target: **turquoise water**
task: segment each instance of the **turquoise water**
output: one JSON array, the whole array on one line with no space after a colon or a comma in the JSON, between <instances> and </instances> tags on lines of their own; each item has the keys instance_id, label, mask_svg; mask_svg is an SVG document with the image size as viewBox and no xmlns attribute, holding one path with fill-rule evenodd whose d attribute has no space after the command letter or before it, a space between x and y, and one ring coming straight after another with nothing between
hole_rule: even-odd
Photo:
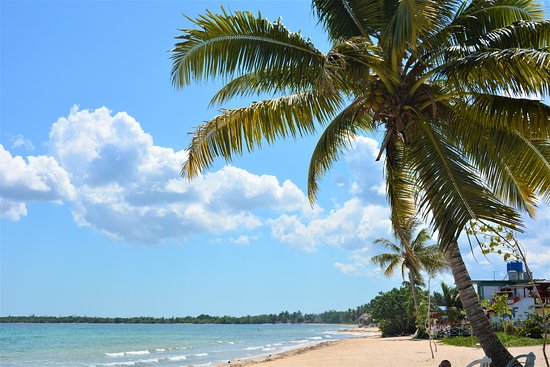
<instances>
[{"instance_id":1,"label":"turquoise water","mask_svg":"<svg viewBox=\"0 0 550 367\"><path fill-rule=\"evenodd\" d=\"M179 324L162 325L158 324L0 324L0 367L34 367L61 366L65 367L142 366L160 367L169 366L187 367L212 366L227 364L231 360L255 358L277 353L323 341L346 338L352 336L336 331L345 327L332 325L201 325Z\"/></svg>"}]
</instances>

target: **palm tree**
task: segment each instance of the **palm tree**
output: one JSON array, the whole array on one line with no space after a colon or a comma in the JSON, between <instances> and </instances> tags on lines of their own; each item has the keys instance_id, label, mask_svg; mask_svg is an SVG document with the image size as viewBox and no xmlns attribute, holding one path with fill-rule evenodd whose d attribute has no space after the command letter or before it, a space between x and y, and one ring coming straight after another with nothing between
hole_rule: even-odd
<instances>
[{"instance_id":1,"label":"palm tree","mask_svg":"<svg viewBox=\"0 0 550 367\"><path fill-rule=\"evenodd\" d=\"M439 306L445 306L446 310L445 313L447 317L450 324L458 324L464 319L463 308L459 295L459 291L456 287L450 286L442 282L441 285L442 293L434 292L434 296L433 294L435 304Z\"/></svg>"},{"instance_id":2,"label":"palm tree","mask_svg":"<svg viewBox=\"0 0 550 367\"><path fill-rule=\"evenodd\" d=\"M387 239L381 238L376 240L375 243L385 245L392 253L385 253L373 256L371 262L380 266L387 277L391 277L396 269L401 267L401 274L404 281L406 272L407 273L412 292L416 315L418 315L419 304L416 287L422 279L421 271L425 270L433 273L446 267L446 263L443 254L438 245L431 245L429 246L425 243L431 238L428 230L424 228L419 231L413 240L414 232L421 223L414 218L407 223L406 228L402 230L404 238L396 244Z\"/></svg>"},{"instance_id":3,"label":"palm tree","mask_svg":"<svg viewBox=\"0 0 550 367\"><path fill-rule=\"evenodd\" d=\"M539 199L550 201L550 107L538 100L515 97L519 95L549 96L550 90L550 21L544 19L541 5L531 0L313 0L313 9L334 45L325 54L298 33L289 32L279 20L274 22L248 12L207 12L193 20L193 29L183 29L172 52L172 81L179 88L196 81L223 76L230 81L212 97L212 104L222 104L235 97L271 97L240 108L222 110L220 115L197 127L188 148L188 158L181 170L190 179L211 166L217 156L230 161L234 156L286 137L295 138L315 133L320 125L324 129L313 152L309 169L308 192L311 202L315 200L319 181L358 134L380 131L384 134L378 159L384 156L387 194L394 230L401 240L403 225L419 211L428 215L449 263L465 309L480 344L495 366L505 366L512 357L499 341L481 307L460 253L457 241L467 223L472 220L518 230L522 228L521 211L534 216Z\"/></svg>"}]
</instances>

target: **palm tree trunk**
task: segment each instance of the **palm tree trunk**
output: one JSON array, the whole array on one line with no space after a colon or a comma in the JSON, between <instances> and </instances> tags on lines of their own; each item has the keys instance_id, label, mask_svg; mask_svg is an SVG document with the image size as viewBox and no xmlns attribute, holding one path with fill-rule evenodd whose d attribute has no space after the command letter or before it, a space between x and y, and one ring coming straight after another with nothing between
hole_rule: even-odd
<instances>
[{"instance_id":1,"label":"palm tree trunk","mask_svg":"<svg viewBox=\"0 0 550 367\"><path fill-rule=\"evenodd\" d=\"M419 314L419 306L416 287L414 276L411 270L409 268L409 280L413 297L414 307L415 305L415 316L418 316Z\"/></svg>"},{"instance_id":2,"label":"palm tree trunk","mask_svg":"<svg viewBox=\"0 0 550 367\"><path fill-rule=\"evenodd\" d=\"M474 334L478 339L486 355L492 359L491 367L505 367L513 357L503 345L498 338L483 310L478 297L475 291L470 277L462 258L456 240L449 247L446 256L452 271L456 286L459 291L459 295L471 325Z\"/></svg>"}]
</instances>

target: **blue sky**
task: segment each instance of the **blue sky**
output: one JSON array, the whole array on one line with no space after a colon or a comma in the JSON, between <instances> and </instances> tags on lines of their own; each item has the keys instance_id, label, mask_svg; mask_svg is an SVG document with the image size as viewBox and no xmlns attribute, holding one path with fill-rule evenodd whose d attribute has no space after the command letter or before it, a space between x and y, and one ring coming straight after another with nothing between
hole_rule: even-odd
<instances>
[{"instance_id":1,"label":"blue sky","mask_svg":"<svg viewBox=\"0 0 550 367\"><path fill-rule=\"evenodd\" d=\"M178 176L192 128L217 114L216 108L207 109L209 99L221 83L204 83L176 91L170 83L170 52L179 28L192 26L181 14L193 17L207 9L258 10L272 21L281 16L286 27L310 37L321 51L330 48L306 1L263 1L97 2L1 1L0 132L0 207L1 273L0 314L135 316L197 315L201 313L238 315L296 310L312 312L353 307L367 302L376 294L400 283L399 276L387 280L367 259L382 250L371 243L378 237L390 237L388 211L383 192L382 167L373 160L379 144L376 136L361 137L322 182L318 205L312 209L306 199L307 166L316 138L282 142L236 159L229 165L220 160L203 176L189 184ZM536 221L528 220L528 230L522 237L537 277L550 277L550 209L543 206ZM500 260L474 262L469 253L465 257L474 278L490 278L506 269ZM452 281L449 273L436 280Z\"/></svg>"}]
</instances>

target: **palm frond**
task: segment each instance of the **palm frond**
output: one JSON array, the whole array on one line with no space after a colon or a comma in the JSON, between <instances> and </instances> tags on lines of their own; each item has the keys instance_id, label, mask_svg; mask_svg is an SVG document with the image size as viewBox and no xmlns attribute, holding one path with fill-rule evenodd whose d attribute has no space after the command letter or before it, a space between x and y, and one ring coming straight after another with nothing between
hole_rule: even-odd
<instances>
[{"instance_id":1,"label":"palm frond","mask_svg":"<svg viewBox=\"0 0 550 367\"><path fill-rule=\"evenodd\" d=\"M533 139L546 139L550 138L550 107L542 102L537 100L521 98L515 98L497 95L478 93L473 93L468 104L457 104L451 111L455 120L468 120L475 124L474 128L479 126L484 128L508 131L508 132L519 131Z\"/></svg>"},{"instance_id":2,"label":"palm frond","mask_svg":"<svg viewBox=\"0 0 550 367\"><path fill-rule=\"evenodd\" d=\"M259 14L256 18L251 12L236 12L230 15L222 7L222 14L215 14L209 11L205 15L201 15L196 19L190 19L198 29L182 29L183 35L176 37L180 40L172 50L172 80L174 85L181 87L188 85L191 81L211 78L217 76L227 76L231 77L236 73L241 74L263 69L284 70L292 66L297 73L303 71L307 73L314 66L322 65L325 59L324 54L313 46L311 42L305 39L298 33L293 33L287 30L281 22L270 22Z\"/></svg>"},{"instance_id":3,"label":"palm frond","mask_svg":"<svg viewBox=\"0 0 550 367\"><path fill-rule=\"evenodd\" d=\"M387 63L384 59L383 54L383 50L380 46L372 45L370 41L364 37L354 37L334 45L331 52L345 60L347 65L356 68L362 68L366 75L371 71L382 81L387 89L392 93L395 85L399 82L399 78L397 74L387 67ZM354 80L347 79L347 83L354 83Z\"/></svg>"},{"instance_id":4,"label":"palm frond","mask_svg":"<svg viewBox=\"0 0 550 367\"><path fill-rule=\"evenodd\" d=\"M411 161L414 166L422 191L421 208L428 207L432 215L432 223L439 232L440 236L440 244L445 248L452 240L456 239L468 221L478 218L519 230L521 223L520 215L511 208L498 201L479 179L479 175L471 165L461 157L459 152L449 143L436 124L428 121L418 120L418 130L411 146Z\"/></svg>"},{"instance_id":5,"label":"palm frond","mask_svg":"<svg viewBox=\"0 0 550 367\"><path fill-rule=\"evenodd\" d=\"M389 139L386 151L385 171L386 175L386 191L388 200L390 205L392 226L395 236L405 242L410 240L411 234L405 230L414 218L417 208L415 204L416 194L416 188L413 177L414 175L412 168L409 163L405 158L405 147L398 135L388 131Z\"/></svg>"},{"instance_id":6,"label":"palm frond","mask_svg":"<svg viewBox=\"0 0 550 367\"><path fill-rule=\"evenodd\" d=\"M263 94L293 93L299 93L313 89L322 83L323 69L312 69L306 74L296 72L295 68L287 68L280 70L259 70L248 73L235 78L229 82L216 93L215 93L210 102L210 106L215 105L220 105L236 97L242 97L259 96Z\"/></svg>"},{"instance_id":7,"label":"palm frond","mask_svg":"<svg viewBox=\"0 0 550 367\"><path fill-rule=\"evenodd\" d=\"M398 255L392 254L382 254L371 257L371 263L378 265L383 268L384 274L385 276L390 277L392 276L396 268L402 263L402 259Z\"/></svg>"},{"instance_id":8,"label":"palm frond","mask_svg":"<svg viewBox=\"0 0 550 367\"><path fill-rule=\"evenodd\" d=\"M374 244L381 244L383 245L392 251L397 254L401 254L403 250L402 245L403 244L397 245L390 241L384 238L380 238L376 240L375 239Z\"/></svg>"},{"instance_id":9,"label":"palm frond","mask_svg":"<svg viewBox=\"0 0 550 367\"><path fill-rule=\"evenodd\" d=\"M414 248L426 248L425 244L429 239L430 241L431 236L428 230L426 229L421 229L418 233L414 240L412 241L411 246Z\"/></svg>"},{"instance_id":10,"label":"palm frond","mask_svg":"<svg viewBox=\"0 0 550 367\"><path fill-rule=\"evenodd\" d=\"M424 246L417 250L417 256L423 268L429 273L433 275L436 273L448 268L449 265L445 258L444 254L441 250L439 245L433 245L429 246Z\"/></svg>"},{"instance_id":11,"label":"palm frond","mask_svg":"<svg viewBox=\"0 0 550 367\"><path fill-rule=\"evenodd\" d=\"M520 21L504 27L496 29L488 33L484 33L478 37L459 44L450 46L446 50L447 53L462 56L484 50L495 49L520 48L526 49L528 48L542 50L550 47L549 41L550 39L550 20L543 21Z\"/></svg>"},{"instance_id":12,"label":"palm frond","mask_svg":"<svg viewBox=\"0 0 550 367\"><path fill-rule=\"evenodd\" d=\"M517 156L515 157L517 164L513 165L514 171L518 173L531 189L532 188L545 202L550 203L550 140L539 140L531 141L517 131L515 134L517 138L516 150Z\"/></svg>"},{"instance_id":13,"label":"palm frond","mask_svg":"<svg viewBox=\"0 0 550 367\"><path fill-rule=\"evenodd\" d=\"M353 138L361 131L372 131L374 128L370 114L364 110L364 99L358 99L352 103L347 107L329 123L320 137L315 148L310 161L308 177L308 196L311 203L315 201L319 181L325 172L329 170L334 162L338 160L342 153L346 148L351 146Z\"/></svg>"},{"instance_id":14,"label":"palm frond","mask_svg":"<svg viewBox=\"0 0 550 367\"><path fill-rule=\"evenodd\" d=\"M451 24L452 36L460 43L473 39L476 39L483 35L520 21L533 21L544 20L544 15L543 10L538 2L531 0L484 0L480 1L463 2L467 5L457 12L455 18Z\"/></svg>"},{"instance_id":15,"label":"palm frond","mask_svg":"<svg viewBox=\"0 0 550 367\"><path fill-rule=\"evenodd\" d=\"M457 90L467 90L475 92L494 94L504 91L518 95L534 94L539 95L548 95L550 91L550 52L530 49L506 49L473 53L446 63L438 70L436 74L448 81Z\"/></svg>"},{"instance_id":16,"label":"palm frond","mask_svg":"<svg viewBox=\"0 0 550 367\"><path fill-rule=\"evenodd\" d=\"M470 162L476 166L490 189L500 200L522 211L526 211L530 216L534 216L538 199L536 195L543 195L538 190L550 186L550 180L547 159L543 158L545 153L540 154L532 149L532 143L527 144L516 129L502 128L498 125L488 127L473 118L466 111L469 105L455 105L452 112L453 116L444 127L449 131L445 133L455 144L459 146L462 153ZM529 134L529 130L525 131Z\"/></svg>"},{"instance_id":17,"label":"palm frond","mask_svg":"<svg viewBox=\"0 0 550 367\"><path fill-rule=\"evenodd\" d=\"M417 36L417 23L415 19L418 15L418 11L416 8L416 2L412 0L404 0L399 2L399 4L384 33L386 47L391 50L392 69L397 72L398 65L402 60L404 52L408 45L412 45L413 49Z\"/></svg>"},{"instance_id":18,"label":"palm frond","mask_svg":"<svg viewBox=\"0 0 550 367\"><path fill-rule=\"evenodd\" d=\"M356 36L368 37L378 31L385 24L384 19L384 14L379 1L375 0L313 0L313 8L319 19L320 23L322 23L333 41L339 41Z\"/></svg>"},{"instance_id":19,"label":"palm frond","mask_svg":"<svg viewBox=\"0 0 550 367\"><path fill-rule=\"evenodd\" d=\"M255 146L260 146L264 140L270 145L278 138L303 136L315 132L315 120L326 121L338 110L342 101L338 95L325 95L315 92L308 92L257 102L243 108L226 110L220 115L198 127L188 148L188 160L183 164L182 171L183 175L191 178L197 175L212 164L214 159L220 156L229 161L236 154L241 154L245 146L249 152L253 150Z\"/></svg>"},{"instance_id":20,"label":"palm frond","mask_svg":"<svg viewBox=\"0 0 550 367\"><path fill-rule=\"evenodd\" d=\"M449 7L455 15L448 21L443 20L435 32L422 40L419 46L421 58L427 63L441 64L443 60L448 60L444 51L454 50L456 53L457 48L470 46L481 49L484 41L494 44L499 44L499 36L503 46L506 38L507 27L513 27L514 23L520 24L524 21L528 22L532 21L536 22L545 20L540 5L530 0L485 0L481 1L460 1L452 3ZM522 29L518 32L528 33L528 29ZM510 41L515 37L511 34ZM520 48L530 48L525 45ZM517 29L523 28L520 25ZM526 23L526 28L530 27Z\"/></svg>"}]
</instances>

